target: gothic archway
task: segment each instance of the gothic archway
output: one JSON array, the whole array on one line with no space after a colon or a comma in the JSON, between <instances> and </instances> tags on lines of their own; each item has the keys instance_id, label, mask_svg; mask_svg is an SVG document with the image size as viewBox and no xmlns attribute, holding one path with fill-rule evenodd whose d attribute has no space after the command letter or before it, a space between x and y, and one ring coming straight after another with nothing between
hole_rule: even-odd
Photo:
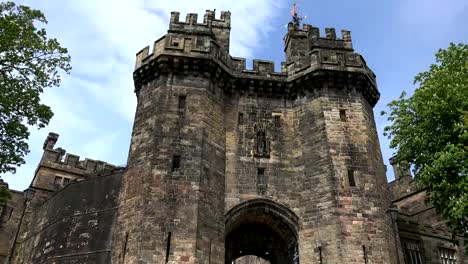
<instances>
[{"instance_id":1,"label":"gothic archway","mask_svg":"<svg viewBox=\"0 0 468 264\"><path fill-rule=\"evenodd\" d=\"M240 204L232 208L226 215L225 222L226 226L225 239L225 263L230 264L235 260L243 256L250 255L257 256L269 261L272 264L298 264L298 218L290 209L266 199L253 199Z\"/></svg>"}]
</instances>

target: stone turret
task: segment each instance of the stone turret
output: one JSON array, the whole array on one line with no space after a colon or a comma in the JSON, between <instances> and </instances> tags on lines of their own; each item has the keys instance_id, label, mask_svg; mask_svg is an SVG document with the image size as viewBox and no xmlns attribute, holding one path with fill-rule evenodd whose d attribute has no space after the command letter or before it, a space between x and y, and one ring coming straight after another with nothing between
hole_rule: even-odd
<instances>
[{"instance_id":1,"label":"stone turret","mask_svg":"<svg viewBox=\"0 0 468 264\"><path fill-rule=\"evenodd\" d=\"M353 52L353 50L350 31L346 30L342 30L342 39L337 38L336 32L335 28L325 28L326 33L325 38L321 37L319 28L313 26L305 23L301 29L295 23L288 23L288 31L284 39L286 57L286 61L289 62L300 59L300 58L305 56L310 52L314 50L333 49L343 52Z\"/></svg>"},{"instance_id":2,"label":"stone turret","mask_svg":"<svg viewBox=\"0 0 468 264\"><path fill-rule=\"evenodd\" d=\"M176 48L181 41L188 35L196 36L195 42L202 47L209 39L216 41L225 52L229 53L229 47L231 23L231 16L230 12L221 12L220 20L215 18L215 11L207 10L203 18L203 23L198 23L198 14L191 13L187 14L185 22L179 21L180 12L171 12L171 16L170 21L168 35L172 36L171 41L172 46Z\"/></svg>"}]
</instances>

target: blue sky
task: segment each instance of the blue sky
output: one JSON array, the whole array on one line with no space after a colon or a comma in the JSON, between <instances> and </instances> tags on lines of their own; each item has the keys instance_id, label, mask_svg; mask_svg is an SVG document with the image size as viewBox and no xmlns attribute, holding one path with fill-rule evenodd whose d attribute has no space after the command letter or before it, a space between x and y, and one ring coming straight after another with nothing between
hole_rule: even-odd
<instances>
[{"instance_id":1,"label":"blue sky","mask_svg":"<svg viewBox=\"0 0 468 264\"><path fill-rule=\"evenodd\" d=\"M170 11L180 11L183 19L188 12L203 14L206 9L217 9L217 18L221 10L229 10L232 14L231 55L239 57L266 59L276 61L277 69L284 58L282 39L286 31L285 25L289 20L292 1L270 0L224 0L216 1L190 0L154 1L134 0L70 0L66 1L52 0L18 2L44 11L49 23L46 28L50 36L58 38L61 44L68 49L72 57L72 73L63 77L62 87L46 90L41 99L51 107L55 114L49 126L40 130L32 129L29 143L31 151L26 158L26 164L20 167L15 175L7 174L1 176L13 189L24 190L29 184L42 154L42 144L50 130L60 134L57 147L65 148L67 152L90 158L103 160L118 165L126 164L136 100L133 90L132 74L136 52L152 43L167 31ZM446 48L450 42L468 42L468 0L404 0L382 1L369 0L347 1L343 0L313 1L298 0L299 13L307 18L304 22L321 28L323 33L325 27L335 27L339 33L341 29L351 30L355 51L362 54L377 76L381 98L374 110L384 158L386 165L393 152L388 146L389 142L382 134L383 127L389 123L379 114L391 100L396 99L403 90L413 92L413 77L434 62L434 54L440 48ZM394 179L389 165L388 179Z\"/></svg>"}]
</instances>

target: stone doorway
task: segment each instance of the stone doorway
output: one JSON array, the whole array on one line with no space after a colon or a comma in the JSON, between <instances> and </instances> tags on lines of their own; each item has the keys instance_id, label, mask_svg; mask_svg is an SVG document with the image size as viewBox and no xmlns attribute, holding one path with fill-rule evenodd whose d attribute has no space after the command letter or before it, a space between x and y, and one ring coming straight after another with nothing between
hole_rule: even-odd
<instances>
[{"instance_id":1,"label":"stone doorway","mask_svg":"<svg viewBox=\"0 0 468 264\"><path fill-rule=\"evenodd\" d=\"M241 263L246 264L246 256L256 256L260 263L281 264L298 264L298 238L297 234L298 230L297 217L292 211L285 207L265 199L254 199L238 205L233 208L226 214L225 259L225 264ZM247 264L258 264L255 262Z\"/></svg>"}]
</instances>

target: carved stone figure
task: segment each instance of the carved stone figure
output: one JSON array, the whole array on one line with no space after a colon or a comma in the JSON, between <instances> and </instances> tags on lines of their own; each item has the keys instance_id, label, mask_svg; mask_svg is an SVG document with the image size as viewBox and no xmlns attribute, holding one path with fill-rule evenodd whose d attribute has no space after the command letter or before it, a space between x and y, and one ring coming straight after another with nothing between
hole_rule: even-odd
<instances>
[{"instance_id":1,"label":"carved stone figure","mask_svg":"<svg viewBox=\"0 0 468 264\"><path fill-rule=\"evenodd\" d=\"M269 157L270 148L269 147L269 140L266 136L264 131L258 131L256 136L255 149L255 156L260 157Z\"/></svg>"}]
</instances>

